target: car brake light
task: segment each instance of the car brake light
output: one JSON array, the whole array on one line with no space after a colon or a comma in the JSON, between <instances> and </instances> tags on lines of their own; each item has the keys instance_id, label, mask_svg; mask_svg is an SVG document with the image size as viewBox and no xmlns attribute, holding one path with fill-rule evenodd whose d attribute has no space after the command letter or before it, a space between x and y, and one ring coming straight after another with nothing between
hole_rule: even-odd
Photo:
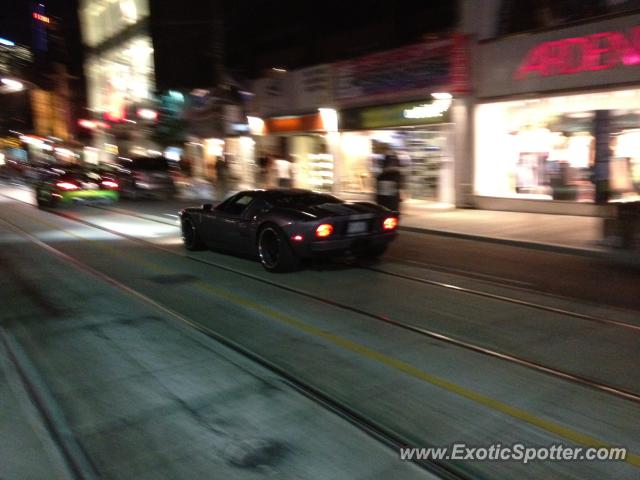
<instances>
[{"instance_id":1,"label":"car brake light","mask_svg":"<svg viewBox=\"0 0 640 480\"><path fill-rule=\"evenodd\" d=\"M104 180L101 182L104 187L110 189L117 189L119 186L117 182L110 180Z\"/></svg>"},{"instance_id":2,"label":"car brake light","mask_svg":"<svg viewBox=\"0 0 640 480\"><path fill-rule=\"evenodd\" d=\"M59 189L67 191L75 190L79 189L79 186L73 183L67 182L60 182L56 183L56 185Z\"/></svg>"},{"instance_id":3,"label":"car brake light","mask_svg":"<svg viewBox=\"0 0 640 480\"><path fill-rule=\"evenodd\" d=\"M333 232L333 226L329 224L320 224L316 229L316 236L322 238L330 236Z\"/></svg>"},{"instance_id":4,"label":"car brake light","mask_svg":"<svg viewBox=\"0 0 640 480\"><path fill-rule=\"evenodd\" d=\"M393 230L397 228L398 223L398 219L395 217L387 217L383 222L383 229L386 230Z\"/></svg>"},{"instance_id":5,"label":"car brake light","mask_svg":"<svg viewBox=\"0 0 640 480\"><path fill-rule=\"evenodd\" d=\"M303 239L305 238L301 235L297 234L297 235L292 236L292 240L298 242L305 240Z\"/></svg>"}]
</instances>

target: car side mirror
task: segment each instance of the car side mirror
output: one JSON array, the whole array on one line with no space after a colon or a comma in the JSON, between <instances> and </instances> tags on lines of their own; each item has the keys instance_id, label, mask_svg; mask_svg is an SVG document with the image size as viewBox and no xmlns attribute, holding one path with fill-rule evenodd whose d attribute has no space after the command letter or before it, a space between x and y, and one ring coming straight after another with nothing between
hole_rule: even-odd
<instances>
[{"instance_id":1,"label":"car side mirror","mask_svg":"<svg viewBox=\"0 0 640 480\"><path fill-rule=\"evenodd\" d=\"M213 209L213 205L210 203L205 203L202 205L202 209L205 211L211 211Z\"/></svg>"}]
</instances>

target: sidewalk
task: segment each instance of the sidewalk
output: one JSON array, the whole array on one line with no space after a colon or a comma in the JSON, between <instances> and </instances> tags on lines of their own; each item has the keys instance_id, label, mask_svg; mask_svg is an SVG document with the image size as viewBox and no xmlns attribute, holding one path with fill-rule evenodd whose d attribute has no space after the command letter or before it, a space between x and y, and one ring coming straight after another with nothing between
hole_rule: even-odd
<instances>
[{"instance_id":1,"label":"sidewalk","mask_svg":"<svg viewBox=\"0 0 640 480\"><path fill-rule=\"evenodd\" d=\"M603 224L603 218L593 217L483 210L446 208L438 205L407 201L403 205L401 227L408 230L447 235L478 240L494 241L534 247L543 245L570 252L606 252L610 250L601 244Z\"/></svg>"}]
</instances>

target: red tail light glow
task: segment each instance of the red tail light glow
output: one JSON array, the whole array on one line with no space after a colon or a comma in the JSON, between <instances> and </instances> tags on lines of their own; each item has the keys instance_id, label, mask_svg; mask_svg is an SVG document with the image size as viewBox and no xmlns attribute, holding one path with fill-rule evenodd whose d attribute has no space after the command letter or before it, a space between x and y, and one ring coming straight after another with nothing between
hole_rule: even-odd
<instances>
[{"instance_id":1,"label":"red tail light glow","mask_svg":"<svg viewBox=\"0 0 640 480\"><path fill-rule=\"evenodd\" d=\"M384 219L383 224L383 229L386 230L393 230L397 228L398 223L398 219L395 217L389 217Z\"/></svg>"},{"instance_id":2,"label":"red tail light glow","mask_svg":"<svg viewBox=\"0 0 640 480\"><path fill-rule=\"evenodd\" d=\"M104 180L101 182L103 187L110 189L118 189L119 186L117 182L110 180Z\"/></svg>"},{"instance_id":3,"label":"red tail light glow","mask_svg":"<svg viewBox=\"0 0 640 480\"><path fill-rule=\"evenodd\" d=\"M297 235L292 236L292 240L298 242L305 240L303 239L305 238L301 235L297 234Z\"/></svg>"},{"instance_id":4,"label":"red tail light glow","mask_svg":"<svg viewBox=\"0 0 640 480\"><path fill-rule=\"evenodd\" d=\"M320 224L316 229L316 236L322 238L330 236L333 232L333 226L329 224Z\"/></svg>"},{"instance_id":5,"label":"red tail light glow","mask_svg":"<svg viewBox=\"0 0 640 480\"><path fill-rule=\"evenodd\" d=\"M69 191L75 190L79 189L79 186L73 183L69 182L58 182L57 184L56 182L56 187L62 190Z\"/></svg>"}]
</instances>

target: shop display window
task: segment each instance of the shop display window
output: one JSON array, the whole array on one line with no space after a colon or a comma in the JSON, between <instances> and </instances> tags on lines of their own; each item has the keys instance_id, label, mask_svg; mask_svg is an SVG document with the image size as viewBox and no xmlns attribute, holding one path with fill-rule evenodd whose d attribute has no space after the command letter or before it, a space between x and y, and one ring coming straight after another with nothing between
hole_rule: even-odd
<instances>
[{"instance_id":1,"label":"shop display window","mask_svg":"<svg viewBox=\"0 0 640 480\"><path fill-rule=\"evenodd\" d=\"M640 146L640 90L628 90L504 102L480 105L476 112L475 194L487 196L590 202L595 201L596 173L604 170L609 200L639 198ZM602 168L596 170L596 111L605 111L606 124L598 126L600 139L608 145L597 161Z\"/></svg>"}]
</instances>

